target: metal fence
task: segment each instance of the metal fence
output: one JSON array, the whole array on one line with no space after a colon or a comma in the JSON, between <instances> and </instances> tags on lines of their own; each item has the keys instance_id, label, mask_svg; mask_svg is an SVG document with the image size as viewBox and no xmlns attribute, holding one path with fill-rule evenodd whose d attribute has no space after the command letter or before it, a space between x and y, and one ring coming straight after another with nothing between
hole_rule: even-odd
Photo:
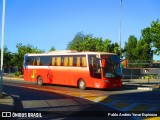
<instances>
[{"instance_id":1,"label":"metal fence","mask_svg":"<svg viewBox=\"0 0 160 120\"><path fill-rule=\"evenodd\" d=\"M124 80L125 79L160 79L160 68L124 68L122 70Z\"/></svg>"},{"instance_id":2,"label":"metal fence","mask_svg":"<svg viewBox=\"0 0 160 120\"><path fill-rule=\"evenodd\" d=\"M152 61L146 60L128 60L127 63L127 67L132 68L160 68L160 62L155 62L151 60Z\"/></svg>"}]
</instances>

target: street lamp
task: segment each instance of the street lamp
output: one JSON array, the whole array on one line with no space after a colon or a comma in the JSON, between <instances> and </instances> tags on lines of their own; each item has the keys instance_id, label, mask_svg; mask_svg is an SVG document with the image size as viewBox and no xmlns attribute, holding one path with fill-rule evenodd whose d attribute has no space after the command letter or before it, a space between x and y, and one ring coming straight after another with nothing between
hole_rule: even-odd
<instances>
[{"instance_id":1,"label":"street lamp","mask_svg":"<svg viewBox=\"0 0 160 120\"><path fill-rule=\"evenodd\" d=\"M3 4L2 15L2 29L1 42L1 67L0 71L1 73L0 86L0 97L2 97L2 90L3 84L2 86L3 82L3 56L4 42L4 35L5 21L5 8L6 0L3 0Z\"/></svg>"}]
</instances>

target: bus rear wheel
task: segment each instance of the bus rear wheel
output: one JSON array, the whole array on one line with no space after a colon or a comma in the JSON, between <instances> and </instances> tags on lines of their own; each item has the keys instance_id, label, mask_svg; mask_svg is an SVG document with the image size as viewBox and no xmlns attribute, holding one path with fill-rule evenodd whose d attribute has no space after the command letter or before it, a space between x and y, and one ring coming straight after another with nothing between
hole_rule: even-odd
<instances>
[{"instance_id":1,"label":"bus rear wheel","mask_svg":"<svg viewBox=\"0 0 160 120\"><path fill-rule=\"evenodd\" d=\"M37 79L37 84L41 86L43 85L43 80L42 76L39 76Z\"/></svg>"},{"instance_id":2,"label":"bus rear wheel","mask_svg":"<svg viewBox=\"0 0 160 120\"><path fill-rule=\"evenodd\" d=\"M80 79L78 83L78 87L83 90L87 89L86 88L86 84L84 80L82 79Z\"/></svg>"}]
</instances>

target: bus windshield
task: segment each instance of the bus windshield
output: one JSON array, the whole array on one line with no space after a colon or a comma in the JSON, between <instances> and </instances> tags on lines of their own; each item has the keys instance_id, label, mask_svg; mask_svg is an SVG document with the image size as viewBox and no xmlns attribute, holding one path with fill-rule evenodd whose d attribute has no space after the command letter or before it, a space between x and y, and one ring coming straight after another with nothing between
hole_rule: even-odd
<instances>
[{"instance_id":1,"label":"bus windshield","mask_svg":"<svg viewBox=\"0 0 160 120\"><path fill-rule=\"evenodd\" d=\"M104 73L104 77L113 78L118 77L122 77L122 74L120 64L120 60L119 56L115 55L112 55L108 56L103 56L102 59L102 65Z\"/></svg>"}]
</instances>

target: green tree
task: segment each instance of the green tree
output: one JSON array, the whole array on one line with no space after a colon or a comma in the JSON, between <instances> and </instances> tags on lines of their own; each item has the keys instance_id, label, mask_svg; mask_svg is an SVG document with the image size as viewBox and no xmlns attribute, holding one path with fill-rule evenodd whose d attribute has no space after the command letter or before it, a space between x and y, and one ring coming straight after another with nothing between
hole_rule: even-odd
<instances>
[{"instance_id":1,"label":"green tree","mask_svg":"<svg viewBox=\"0 0 160 120\"><path fill-rule=\"evenodd\" d=\"M103 42L105 42L101 39L103 38L96 38L95 45L96 45L95 48L96 46L96 51L103 51L104 50L103 46Z\"/></svg>"},{"instance_id":2,"label":"green tree","mask_svg":"<svg viewBox=\"0 0 160 120\"><path fill-rule=\"evenodd\" d=\"M84 38L82 44L82 48L83 50L81 51L96 51L96 38L93 38L92 35L88 35L84 36Z\"/></svg>"},{"instance_id":3,"label":"green tree","mask_svg":"<svg viewBox=\"0 0 160 120\"><path fill-rule=\"evenodd\" d=\"M145 39L140 39L137 44L136 51L137 57L137 61L136 62L139 67L148 67L149 63L150 65L151 60L153 60L153 54L151 54L151 49L150 44L147 43Z\"/></svg>"},{"instance_id":4,"label":"green tree","mask_svg":"<svg viewBox=\"0 0 160 120\"><path fill-rule=\"evenodd\" d=\"M56 50L54 46L52 46L49 51L49 52L54 51Z\"/></svg>"},{"instance_id":5,"label":"green tree","mask_svg":"<svg viewBox=\"0 0 160 120\"><path fill-rule=\"evenodd\" d=\"M137 60L137 56L136 52L137 42L138 41L136 37L133 35L131 35L130 37L129 35L128 42L125 42L124 51L125 49L125 56L127 60Z\"/></svg>"},{"instance_id":6,"label":"green tree","mask_svg":"<svg viewBox=\"0 0 160 120\"><path fill-rule=\"evenodd\" d=\"M113 52L113 48L114 50L113 46L114 48L113 43L111 46L111 40L107 39L105 39L102 43L102 47L101 45L102 49L102 52Z\"/></svg>"},{"instance_id":7,"label":"green tree","mask_svg":"<svg viewBox=\"0 0 160 120\"><path fill-rule=\"evenodd\" d=\"M72 41L68 43L67 49L80 51L90 51L105 52L111 52L119 54L121 54L121 49L119 49L119 47L118 43L112 43L111 45L111 40L108 39L102 40L102 38L93 37L93 35L91 34L85 35L81 32L79 32L79 34L78 32Z\"/></svg>"},{"instance_id":8,"label":"green tree","mask_svg":"<svg viewBox=\"0 0 160 120\"><path fill-rule=\"evenodd\" d=\"M158 55L160 55L160 22L158 19L157 21L153 21L151 24L151 38L153 43L153 47L157 48L155 49L155 53Z\"/></svg>"},{"instance_id":9,"label":"green tree","mask_svg":"<svg viewBox=\"0 0 160 120\"><path fill-rule=\"evenodd\" d=\"M6 46L4 48L4 61L3 66L6 67L14 66L15 64L13 60L14 56L14 53L10 52Z\"/></svg>"},{"instance_id":10,"label":"green tree","mask_svg":"<svg viewBox=\"0 0 160 120\"><path fill-rule=\"evenodd\" d=\"M121 56L122 58L122 47L121 49L118 43L112 43L111 45L112 47L110 48L112 48L110 52L115 53Z\"/></svg>"},{"instance_id":11,"label":"green tree","mask_svg":"<svg viewBox=\"0 0 160 120\"><path fill-rule=\"evenodd\" d=\"M151 50L150 45L147 43L146 42L144 39L140 39L137 44L136 51L137 56L137 60L150 60L151 58L150 59L149 54Z\"/></svg>"},{"instance_id":12,"label":"green tree","mask_svg":"<svg viewBox=\"0 0 160 120\"><path fill-rule=\"evenodd\" d=\"M3 56L4 54L3 59L3 66L4 72L9 72L5 70L9 70L10 69L11 71L11 67L15 66L14 55L14 53L10 52L6 46L5 45L4 49L3 53L4 52Z\"/></svg>"},{"instance_id":13,"label":"green tree","mask_svg":"<svg viewBox=\"0 0 160 120\"><path fill-rule=\"evenodd\" d=\"M129 63L133 63L129 66L132 67L148 67L145 65L149 65L150 61L153 60L153 56L151 48L151 39L148 37L147 37L149 29L148 28L144 30L142 36L139 41L138 41L136 37L132 35L132 36L129 37L128 42L125 43L125 47L124 48L125 52L125 56ZM147 64L144 64L145 63Z\"/></svg>"},{"instance_id":14,"label":"green tree","mask_svg":"<svg viewBox=\"0 0 160 120\"><path fill-rule=\"evenodd\" d=\"M83 51L83 43L85 35L81 32L78 32L75 36L73 40L72 41L68 43L67 48L69 50L77 50L78 52Z\"/></svg>"},{"instance_id":15,"label":"green tree","mask_svg":"<svg viewBox=\"0 0 160 120\"><path fill-rule=\"evenodd\" d=\"M152 32L151 34L151 28L147 27L148 28L143 29L141 32L142 35L140 41L144 41L142 42L142 46L143 46L145 50L143 52L144 56L145 54L147 58L145 59L148 60L146 59L151 60L153 59L153 50L152 52L153 45L153 41L151 37L152 35L151 36Z\"/></svg>"},{"instance_id":16,"label":"green tree","mask_svg":"<svg viewBox=\"0 0 160 120\"><path fill-rule=\"evenodd\" d=\"M151 28L148 27L142 30L141 31L141 39L145 40L145 42L151 45L152 41L151 36Z\"/></svg>"},{"instance_id":17,"label":"green tree","mask_svg":"<svg viewBox=\"0 0 160 120\"><path fill-rule=\"evenodd\" d=\"M150 26L151 27L148 27L144 29L141 31L142 37L149 45L150 43L150 46L155 48L154 53L158 55L160 55L160 21L158 20L154 21L153 21Z\"/></svg>"},{"instance_id":18,"label":"green tree","mask_svg":"<svg viewBox=\"0 0 160 120\"><path fill-rule=\"evenodd\" d=\"M33 46L29 44L27 45L22 45L22 43L18 43L16 46L16 48L19 50L17 51L19 52L15 53L14 60L16 64L17 68L18 66L18 71L22 73L22 71L23 69L22 70L23 66L24 55L28 53L42 53L43 51L36 48L38 47L33 47Z\"/></svg>"}]
</instances>

